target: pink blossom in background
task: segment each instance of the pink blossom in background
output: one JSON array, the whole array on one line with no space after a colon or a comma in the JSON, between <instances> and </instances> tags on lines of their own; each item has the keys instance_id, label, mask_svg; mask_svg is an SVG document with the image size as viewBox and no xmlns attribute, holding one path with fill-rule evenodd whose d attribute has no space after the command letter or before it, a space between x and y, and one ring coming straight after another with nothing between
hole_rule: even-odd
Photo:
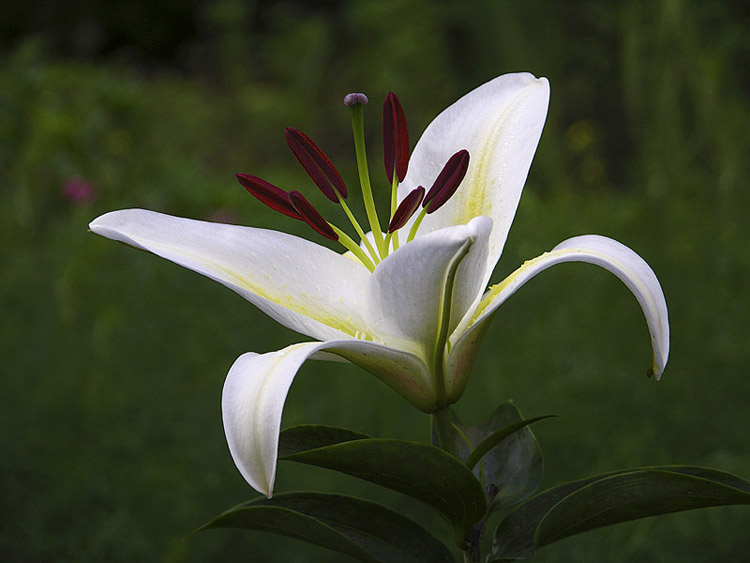
<instances>
[{"instance_id":1,"label":"pink blossom in background","mask_svg":"<svg viewBox=\"0 0 750 563\"><path fill-rule=\"evenodd\" d=\"M64 184L62 190L64 197L71 202L79 204L90 202L96 199L98 195L96 187L91 183L80 177L75 176L68 179Z\"/></svg>"}]
</instances>

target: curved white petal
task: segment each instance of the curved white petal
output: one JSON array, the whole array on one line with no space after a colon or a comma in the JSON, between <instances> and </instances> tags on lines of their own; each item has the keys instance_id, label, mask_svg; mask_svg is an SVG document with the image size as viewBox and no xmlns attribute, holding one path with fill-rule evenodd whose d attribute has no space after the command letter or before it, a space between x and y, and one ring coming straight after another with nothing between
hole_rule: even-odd
<instances>
[{"instance_id":1,"label":"curved white petal","mask_svg":"<svg viewBox=\"0 0 750 563\"><path fill-rule=\"evenodd\" d=\"M453 225L465 224L474 217L482 215L492 218L494 223L490 244L487 279L502 252L546 117L549 97L549 85L545 78L536 78L529 73L505 74L488 82L464 96L437 116L424 132L414 149L407 176L399 188L399 201L420 184L428 189L449 158L460 149L467 149L471 155L467 174L457 192L445 206L425 218L419 230L422 234Z\"/></svg>"},{"instance_id":2,"label":"curved white petal","mask_svg":"<svg viewBox=\"0 0 750 563\"><path fill-rule=\"evenodd\" d=\"M418 407L428 411L435 407L435 394L432 381L423 362L412 355L369 342L347 340L292 345L280 351L263 354L247 353L238 358L229 371L222 393L222 416L229 449L236 466L250 485L270 498L273 491L278 453L278 443L283 407L290 387L301 365L310 357L323 350L335 353L370 371Z\"/></svg>"},{"instance_id":3,"label":"curved white petal","mask_svg":"<svg viewBox=\"0 0 750 563\"><path fill-rule=\"evenodd\" d=\"M653 355L650 373L658 380L665 369L669 352L669 327L667 307L661 286L653 271L645 261L631 249L612 239L596 235L586 235L569 239L556 246L553 250L527 262L499 284L491 288L482 299L472 319L467 320L456 330L446 368L448 396L451 401L457 400L463 392L470 367L484 332L498 307L530 278L548 267L563 262L586 262L600 266L615 274L633 293L641 307L647 322L652 343Z\"/></svg>"},{"instance_id":4,"label":"curved white petal","mask_svg":"<svg viewBox=\"0 0 750 563\"><path fill-rule=\"evenodd\" d=\"M89 226L93 232L153 253L211 278L237 292L281 324L313 338L323 340L353 336L366 330L362 315L365 288L369 273L362 265L319 245L291 235L270 230L185 219L139 209L130 209L108 213L94 220Z\"/></svg>"},{"instance_id":5,"label":"curved white petal","mask_svg":"<svg viewBox=\"0 0 750 563\"><path fill-rule=\"evenodd\" d=\"M482 275L487 263L489 250L490 239L493 227L493 221L489 218L482 215L471 220L467 225L472 237L472 245L470 251L462 261L457 272L453 295L451 318L448 335L452 334L464 317L470 317L477 306L487 285L488 279Z\"/></svg>"},{"instance_id":6,"label":"curved white petal","mask_svg":"<svg viewBox=\"0 0 750 563\"><path fill-rule=\"evenodd\" d=\"M366 296L366 319L372 331L387 344L429 357L433 354L435 343L444 319L449 321L449 335L471 306L477 303L482 291L482 278L486 261L488 239L491 229L491 220L485 217L478 217L466 225L451 227L434 232L409 242L390 255L378 265L370 278ZM448 319L444 310L444 298L449 299ZM445 298L446 291L453 292Z\"/></svg>"}]
</instances>

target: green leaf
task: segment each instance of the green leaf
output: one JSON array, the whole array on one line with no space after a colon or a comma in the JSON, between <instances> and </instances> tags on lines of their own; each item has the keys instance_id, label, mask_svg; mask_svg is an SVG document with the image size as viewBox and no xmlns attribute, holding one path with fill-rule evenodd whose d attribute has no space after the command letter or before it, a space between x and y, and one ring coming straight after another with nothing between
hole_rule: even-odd
<instances>
[{"instance_id":1,"label":"green leaf","mask_svg":"<svg viewBox=\"0 0 750 563\"><path fill-rule=\"evenodd\" d=\"M279 458L332 469L372 482L418 499L433 507L448 519L454 530L457 543L463 545L463 538L467 530L484 516L486 509L485 497L481 486L469 469L457 459L438 448L417 442L392 439L378 439L370 438L353 440L282 456Z\"/></svg>"},{"instance_id":2,"label":"green leaf","mask_svg":"<svg viewBox=\"0 0 750 563\"><path fill-rule=\"evenodd\" d=\"M425 529L402 515L380 505L360 499L340 495L313 493L291 493L279 495L271 499L262 498L234 507L203 526L200 530L212 528L235 528L265 531L288 536L328 548L368 563L410 562L421 563L444 563L453 562L454 558L448 549Z\"/></svg>"},{"instance_id":3,"label":"green leaf","mask_svg":"<svg viewBox=\"0 0 750 563\"><path fill-rule=\"evenodd\" d=\"M369 436L349 429L322 425L297 425L285 429L280 432L278 454L280 458L304 451L314 449L348 441L369 438Z\"/></svg>"},{"instance_id":4,"label":"green leaf","mask_svg":"<svg viewBox=\"0 0 750 563\"><path fill-rule=\"evenodd\" d=\"M541 449L531 429L525 426L546 417L538 417L524 421L520 412L511 400L501 404L481 426L464 426L454 416L454 423L462 436L457 442L458 457L467 463L485 486L493 484L500 490L493 504L493 510L515 505L525 500L535 493L541 484L543 475L543 459ZM481 458L478 466L469 465L476 463L476 455Z\"/></svg>"},{"instance_id":5,"label":"green leaf","mask_svg":"<svg viewBox=\"0 0 750 563\"><path fill-rule=\"evenodd\" d=\"M471 453L466 460L465 463L469 469L473 469L476 465L490 450L498 445L511 435L524 427L537 421L556 416L557 415L545 415L529 419L523 420L519 422L506 426L491 434L480 443Z\"/></svg>"},{"instance_id":6,"label":"green leaf","mask_svg":"<svg viewBox=\"0 0 750 563\"><path fill-rule=\"evenodd\" d=\"M500 562L530 558L536 549L570 536L601 527L646 517L692 509L726 505L750 504L750 483L733 475L716 470L685 466L667 466L619 471L561 485L541 493L510 513L497 528L489 561Z\"/></svg>"}]
</instances>

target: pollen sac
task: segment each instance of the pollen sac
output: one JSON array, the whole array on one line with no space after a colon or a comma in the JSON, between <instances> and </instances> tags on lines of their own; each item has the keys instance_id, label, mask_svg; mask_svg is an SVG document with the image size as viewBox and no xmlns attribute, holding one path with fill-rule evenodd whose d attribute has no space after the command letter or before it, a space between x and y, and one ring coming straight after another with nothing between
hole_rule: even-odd
<instances>
[{"instance_id":1,"label":"pollen sac","mask_svg":"<svg viewBox=\"0 0 750 563\"><path fill-rule=\"evenodd\" d=\"M438 209L448 201L454 194L466 174L469 163L469 154L467 150L463 149L454 154L447 162L426 195L422 204L428 214L432 213Z\"/></svg>"},{"instance_id":2,"label":"pollen sac","mask_svg":"<svg viewBox=\"0 0 750 563\"><path fill-rule=\"evenodd\" d=\"M383 127L384 160L386 173L389 182L393 182L394 169L400 183L406 176L409 160L409 145L408 130L404 113L397 96L391 92L385 98L382 115Z\"/></svg>"},{"instance_id":3,"label":"pollen sac","mask_svg":"<svg viewBox=\"0 0 750 563\"><path fill-rule=\"evenodd\" d=\"M314 182L325 196L335 203L339 202L336 191L344 198L347 198L347 189L343 180L333 164L315 143L301 131L291 127L286 129L285 135L287 143L294 155Z\"/></svg>"},{"instance_id":4,"label":"pollen sac","mask_svg":"<svg viewBox=\"0 0 750 563\"><path fill-rule=\"evenodd\" d=\"M250 193L267 206L286 215L301 220L305 219L294 206L290 200L289 195L286 191L258 177L246 174L237 174L236 178Z\"/></svg>"},{"instance_id":5,"label":"pollen sac","mask_svg":"<svg viewBox=\"0 0 750 563\"><path fill-rule=\"evenodd\" d=\"M395 212L388 226L387 233L392 233L404 226L419 207L425 193L424 187L420 186L410 192L401 202Z\"/></svg>"},{"instance_id":6,"label":"pollen sac","mask_svg":"<svg viewBox=\"0 0 750 563\"><path fill-rule=\"evenodd\" d=\"M338 236L328 223L318 212L308 200L298 191L290 191L289 196L291 203L298 212L303 220L307 222L314 230L323 236L332 240L338 241Z\"/></svg>"}]
</instances>

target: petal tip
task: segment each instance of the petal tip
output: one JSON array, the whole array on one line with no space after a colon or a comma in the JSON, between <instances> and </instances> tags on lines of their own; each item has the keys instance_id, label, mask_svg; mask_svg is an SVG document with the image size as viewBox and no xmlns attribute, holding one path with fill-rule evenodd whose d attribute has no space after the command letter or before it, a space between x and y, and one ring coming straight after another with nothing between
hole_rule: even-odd
<instances>
[{"instance_id":1,"label":"petal tip","mask_svg":"<svg viewBox=\"0 0 750 563\"><path fill-rule=\"evenodd\" d=\"M667 361L665 357L662 361L658 361L655 356L652 365L647 372L647 376L654 379L656 381L660 381L665 370Z\"/></svg>"}]
</instances>

